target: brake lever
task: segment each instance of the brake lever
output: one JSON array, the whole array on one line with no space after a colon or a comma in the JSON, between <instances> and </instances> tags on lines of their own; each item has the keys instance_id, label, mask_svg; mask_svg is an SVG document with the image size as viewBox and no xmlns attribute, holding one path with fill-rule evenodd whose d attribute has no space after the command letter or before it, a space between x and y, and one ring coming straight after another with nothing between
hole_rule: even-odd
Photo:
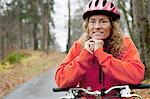
<instances>
[{"instance_id":1,"label":"brake lever","mask_svg":"<svg viewBox=\"0 0 150 99\"><path fill-rule=\"evenodd\" d=\"M60 97L60 99L74 99L75 97L71 91L70 93L70 89L68 93L67 91L67 94L64 96Z\"/></svg>"},{"instance_id":2,"label":"brake lever","mask_svg":"<svg viewBox=\"0 0 150 99\"><path fill-rule=\"evenodd\" d=\"M139 95L137 94L131 94L131 88L130 90L129 86L126 86L125 88L120 91L120 93L121 97L125 97L128 98L133 97L137 97L141 99L143 98Z\"/></svg>"}]
</instances>

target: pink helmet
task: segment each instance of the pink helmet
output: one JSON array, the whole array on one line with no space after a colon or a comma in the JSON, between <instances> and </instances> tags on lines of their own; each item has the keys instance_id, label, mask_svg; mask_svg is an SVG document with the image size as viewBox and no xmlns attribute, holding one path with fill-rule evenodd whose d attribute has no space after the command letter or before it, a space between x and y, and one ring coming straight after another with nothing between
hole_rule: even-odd
<instances>
[{"instance_id":1,"label":"pink helmet","mask_svg":"<svg viewBox=\"0 0 150 99\"><path fill-rule=\"evenodd\" d=\"M91 0L86 6L84 10L83 17L84 20L88 17L92 16L90 15L104 14L112 17L113 20L116 20L120 18L120 13L118 12L118 8L109 0Z\"/></svg>"}]
</instances>

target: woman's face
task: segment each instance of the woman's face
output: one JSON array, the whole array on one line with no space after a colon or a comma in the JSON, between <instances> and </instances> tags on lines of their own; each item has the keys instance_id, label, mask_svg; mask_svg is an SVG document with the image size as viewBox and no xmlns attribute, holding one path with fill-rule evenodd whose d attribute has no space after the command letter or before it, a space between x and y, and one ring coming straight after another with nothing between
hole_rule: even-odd
<instances>
[{"instance_id":1,"label":"woman's face","mask_svg":"<svg viewBox=\"0 0 150 99\"><path fill-rule=\"evenodd\" d=\"M94 15L90 17L89 20L88 24L87 29L88 32L90 37L93 38L100 39L98 40L103 40L107 38L108 37L109 37L111 29L112 29L112 27L109 17L105 15Z\"/></svg>"}]
</instances>

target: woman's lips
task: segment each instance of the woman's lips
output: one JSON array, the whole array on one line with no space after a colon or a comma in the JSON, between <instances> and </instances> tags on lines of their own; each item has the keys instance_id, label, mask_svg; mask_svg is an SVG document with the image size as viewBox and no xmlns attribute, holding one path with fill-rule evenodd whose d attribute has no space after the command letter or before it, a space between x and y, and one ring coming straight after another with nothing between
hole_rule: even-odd
<instances>
[{"instance_id":1,"label":"woman's lips","mask_svg":"<svg viewBox=\"0 0 150 99\"><path fill-rule=\"evenodd\" d=\"M102 38L103 40L104 33L105 32L93 32L92 38L101 40Z\"/></svg>"},{"instance_id":2,"label":"woman's lips","mask_svg":"<svg viewBox=\"0 0 150 99\"><path fill-rule=\"evenodd\" d=\"M102 34L104 32L93 32L93 34Z\"/></svg>"}]
</instances>

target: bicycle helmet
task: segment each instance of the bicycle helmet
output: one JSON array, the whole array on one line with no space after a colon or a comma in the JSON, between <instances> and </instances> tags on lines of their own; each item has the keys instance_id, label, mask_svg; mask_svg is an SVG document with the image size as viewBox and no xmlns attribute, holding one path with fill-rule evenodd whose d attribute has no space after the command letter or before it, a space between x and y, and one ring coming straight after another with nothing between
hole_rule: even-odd
<instances>
[{"instance_id":1,"label":"bicycle helmet","mask_svg":"<svg viewBox=\"0 0 150 99\"><path fill-rule=\"evenodd\" d=\"M83 17L84 21L87 17L93 16L91 15L104 14L113 18L111 19L114 20L114 21L120 18L120 14L118 10L117 6L116 6L111 2L113 1L107 0L91 0L86 6L84 10Z\"/></svg>"}]
</instances>

